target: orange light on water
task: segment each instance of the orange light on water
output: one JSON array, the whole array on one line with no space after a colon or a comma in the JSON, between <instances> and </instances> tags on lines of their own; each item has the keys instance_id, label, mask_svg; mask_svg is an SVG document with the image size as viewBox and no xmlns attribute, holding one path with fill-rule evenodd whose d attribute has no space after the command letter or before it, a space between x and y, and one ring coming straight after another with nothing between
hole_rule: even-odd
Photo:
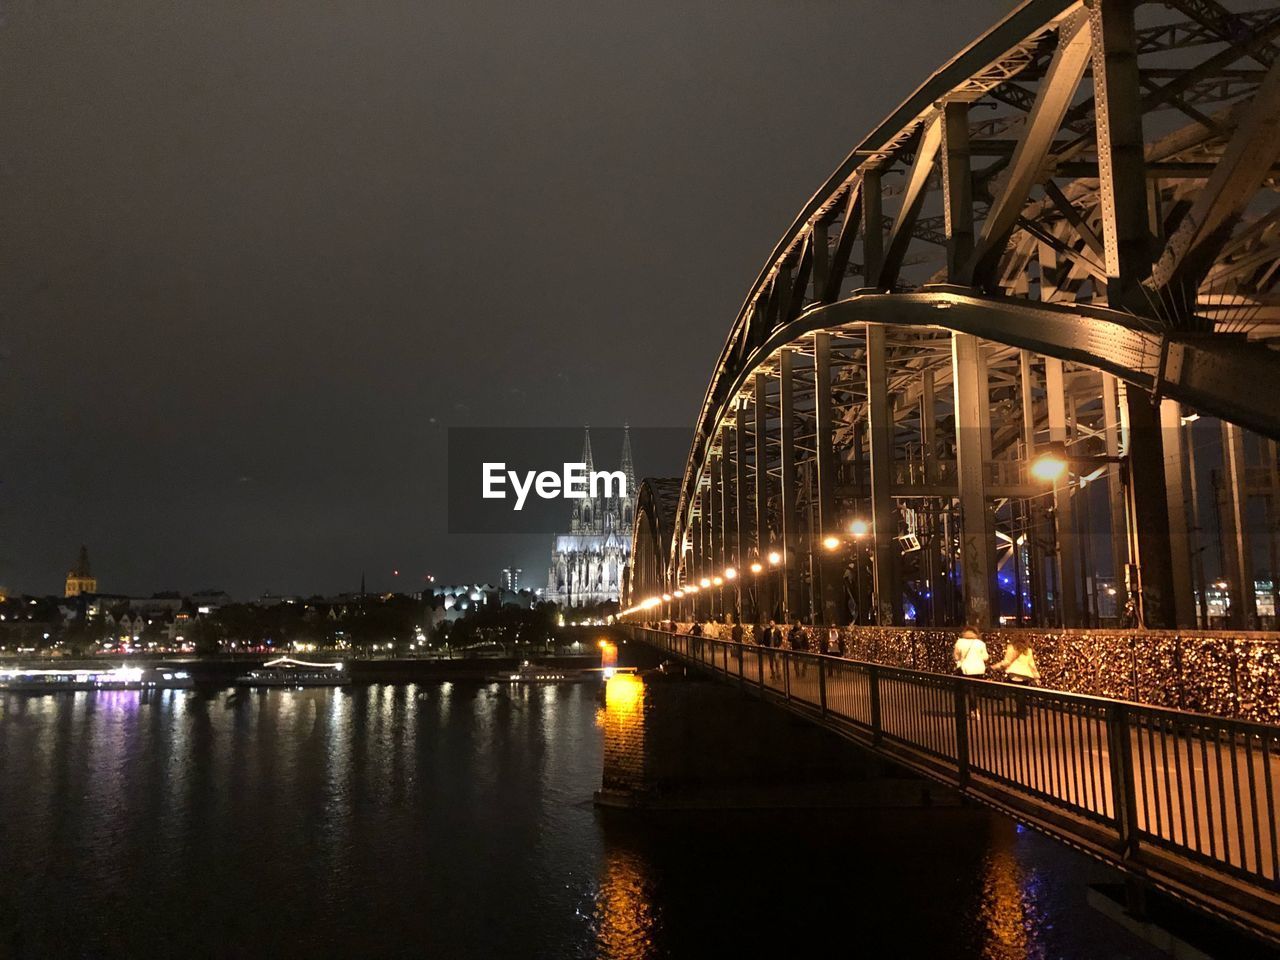
<instances>
[{"instance_id":1,"label":"orange light on water","mask_svg":"<svg viewBox=\"0 0 1280 960\"><path fill-rule=\"evenodd\" d=\"M605 698L607 712L612 715L625 715L633 713L639 708L643 697L643 682L635 673L618 673L606 680Z\"/></svg>"}]
</instances>

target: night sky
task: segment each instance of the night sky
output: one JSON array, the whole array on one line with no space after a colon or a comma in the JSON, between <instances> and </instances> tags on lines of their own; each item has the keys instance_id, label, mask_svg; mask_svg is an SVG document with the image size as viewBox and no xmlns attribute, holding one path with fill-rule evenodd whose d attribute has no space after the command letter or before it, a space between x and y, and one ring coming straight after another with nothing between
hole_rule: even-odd
<instances>
[{"instance_id":1,"label":"night sky","mask_svg":"<svg viewBox=\"0 0 1280 960\"><path fill-rule=\"evenodd\" d=\"M861 136L931 72L1014 4L904 0L888 5L833 0L433 2L7 0L0 9L0 390L0 583L13 592L55 593L83 541L106 593L221 588L244 600L265 591L308 594L355 589L366 571L370 588L415 590L427 570L443 581L495 580L502 565L521 564L533 586L544 585L550 537L448 536L444 484L445 430L456 425L691 427L716 355L751 280L793 215ZM681 462L653 462L636 450L641 473L679 473Z\"/></svg>"}]
</instances>

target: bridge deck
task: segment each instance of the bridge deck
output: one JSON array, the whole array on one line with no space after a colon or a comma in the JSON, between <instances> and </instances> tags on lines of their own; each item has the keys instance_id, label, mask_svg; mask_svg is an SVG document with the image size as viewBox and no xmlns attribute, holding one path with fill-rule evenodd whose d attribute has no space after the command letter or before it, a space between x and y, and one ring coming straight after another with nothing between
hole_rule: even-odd
<instances>
[{"instance_id":1,"label":"bridge deck","mask_svg":"<svg viewBox=\"0 0 1280 960\"><path fill-rule=\"evenodd\" d=\"M1276 822L1280 769L1280 728L1084 696L881 666L838 658L644 630L637 636L959 789L1267 939L1280 942L1280 858Z\"/></svg>"}]
</instances>

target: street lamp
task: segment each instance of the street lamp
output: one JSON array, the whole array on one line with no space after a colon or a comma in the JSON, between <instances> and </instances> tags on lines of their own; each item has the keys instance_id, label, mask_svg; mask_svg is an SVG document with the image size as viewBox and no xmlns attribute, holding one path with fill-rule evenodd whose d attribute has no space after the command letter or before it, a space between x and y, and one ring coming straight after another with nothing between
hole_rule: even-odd
<instances>
[{"instance_id":1,"label":"street lamp","mask_svg":"<svg viewBox=\"0 0 1280 960\"><path fill-rule=\"evenodd\" d=\"M1030 473L1034 478L1050 483L1056 483L1067 473L1068 461L1065 451L1065 446L1060 443L1053 443L1034 458L1030 465Z\"/></svg>"},{"instance_id":2,"label":"street lamp","mask_svg":"<svg viewBox=\"0 0 1280 960\"><path fill-rule=\"evenodd\" d=\"M858 518L851 521L850 530L855 544L854 561L856 588L856 622L861 624L865 615L864 608L864 597L862 569L862 546L871 531L871 526L866 520Z\"/></svg>"},{"instance_id":3,"label":"street lamp","mask_svg":"<svg viewBox=\"0 0 1280 960\"><path fill-rule=\"evenodd\" d=\"M781 563L782 557L780 553L776 551L771 551L768 555L768 561L771 566L776 566Z\"/></svg>"},{"instance_id":4,"label":"street lamp","mask_svg":"<svg viewBox=\"0 0 1280 960\"><path fill-rule=\"evenodd\" d=\"M1056 580L1059 586L1062 582L1061 557L1059 543L1057 504L1059 497L1068 496L1069 485L1062 482L1069 479L1069 471L1074 469L1082 487L1092 477L1080 477L1081 468L1097 468L1100 473L1102 464L1127 464L1127 458L1123 456L1109 455L1072 456L1067 453L1066 442L1054 441L1043 448L1029 463L1029 473L1033 478L1052 485L1055 507L1055 516L1050 528L1052 539L1050 552L1057 566ZM1145 625L1145 611L1141 589L1135 595L1139 626ZM1121 483L1128 485L1122 468ZM1069 603L1074 603L1074 598L1064 598Z\"/></svg>"},{"instance_id":5,"label":"street lamp","mask_svg":"<svg viewBox=\"0 0 1280 960\"><path fill-rule=\"evenodd\" d=\"M760 562L756 561L751 563L750 569L753 574L758 574L762 572L763 566Z\"/></svg>"},{"instance_id":6,"label":"street lamp","mask_svg":"<svg viewBox=\"0 0 1280 960\"><path fill-rule=\"evenodd\" d=\"M823 546L829 551L835 551L841 546L843 541L840 538L833 535L828 535L823 540Z\"/></svg>"}]
</instances>

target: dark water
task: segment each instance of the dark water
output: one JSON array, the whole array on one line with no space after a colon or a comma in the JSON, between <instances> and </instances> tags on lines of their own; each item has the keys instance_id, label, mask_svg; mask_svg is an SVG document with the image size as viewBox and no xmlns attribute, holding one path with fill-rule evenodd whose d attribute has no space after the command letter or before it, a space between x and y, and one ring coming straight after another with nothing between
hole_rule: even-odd
<instances>
[{"instance_id":1,"label":"dark water","mask_svg":"<svg viewBox=\"0 0 1280 960\"><path fill-rule=\"evenodd\" d=\"M24 957L708 957L712 956L1149 957L1155 954L1084 906L1084 885L1107 872L1008 822L971 809L860 814L710 815L644 821L598 813L590 801L600 777L601 739L594 689L584 686L511 688L442 683L324 690L0 695L0 953Z\"/></svg>"}]
</instances>

